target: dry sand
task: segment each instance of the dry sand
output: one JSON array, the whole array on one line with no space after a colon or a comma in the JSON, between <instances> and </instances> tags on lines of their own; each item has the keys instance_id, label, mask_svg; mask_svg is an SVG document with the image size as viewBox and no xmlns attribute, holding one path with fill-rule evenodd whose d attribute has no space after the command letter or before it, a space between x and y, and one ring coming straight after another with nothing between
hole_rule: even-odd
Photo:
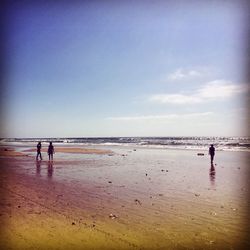
<instances>
[{"instance_id":1,"label":"dry sand","mask_svg":"<svg viewBox=\"0 0 250 250\"><path fill-rule=\"evenodd\" d=\"M60 146L62 147L57 147L55 153L65 153L82 154L112 154L114 153L110 150L98 149L88 148L70 147L64 147ZM26 149L28 150L24 150L24 152L36 152L36 149ZM46 148L42 148L41 152L47 152L47 150Z\"/></svg>"},{"instance_id":2,"label":"dry sand","mask_svg":"<svg viewBox=\"0 0 250 250\"><path fill-rule=\"evenodd\" d=\"M1 229L1 249L249 249L249 243L247 237L249 230L247 222L249 209L249 203L247 197L248 189L246 175L248 171L248 163L242 159L250 153L236 153L222 152L217 154L218 162L215 167L215 172L210 172L208 158L196 156L196 152L152 150L139 149L135 151L127 149L113 149L114 153L111 157L111 149L104 149L105 154L96 154L77 158L71 149L69 154L67 149L60 155L55 154L56 159L53 163L46 160L35 162L35 155L21 156L22 152L15 158L14 154L1 156L1 202L0 207ZM79 154L87 151L82 148L76 150ZM25 149L24 154L33 150ZM101 151L98 147L94 152ZM16 152L11 150L3 152Z\"/></svg>"},{"instance_id":3,"label":"dry sand","mask_svg":"<svg viewBox=\"0 0 250 250\"><path fill-rule=\"evenodd\" d=\"M13 148L4 147L0 147L0 157L15 157L22 156L26 156L25 153L15 151Z\"/></svg>"}]
</instances>

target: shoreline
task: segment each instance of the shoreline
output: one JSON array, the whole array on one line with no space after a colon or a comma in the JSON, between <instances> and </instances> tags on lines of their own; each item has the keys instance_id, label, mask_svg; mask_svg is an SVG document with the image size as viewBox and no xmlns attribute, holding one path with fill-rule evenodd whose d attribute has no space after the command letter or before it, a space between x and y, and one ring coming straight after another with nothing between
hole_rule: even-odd
<instances>
[{"instance_id":1,"label":"shoreline","mask_svg":"<svg viewBox=\"0 0 250 250\"><path fill-rule=\"evenodd\" d=\"M147 148L151 148L169 150L188 150L207 151L210 145L213 143L217 151L231 151L229 152L238 151L244 151L250 152L250 136L235 136L231 137L227 136L178 136L152 137L85 137L59 138L61 137L53 138L5 138L0 139L0 146L12 146L36 148L37 141L42 141L42 147L47 147L51 140L56 147L68 147L66 148L74 147L79 148L86 147L86 148L90 147L97 148L95 147L106 148L110 147L113 148L119 147L130 148L136 148L140 149Z\"/></svg>"},{"instance_id":2,"label":"shoreline","mask_svg":"<svg viewBox=\"0 0 250 250\"><path fill-rule=\"evenodd\" d=\"M79 149L79 151L86 149L86 154L88 154L87 150L91 149L96 150L94 149L99 149L104 152L103 154L109 153L110 152L105 152L113 149L117 149L122 148L125 150L151 150L164 150L166 151L171 150L176 151L174 150L183 151L192 151L190 152L196 151L196 153L203 153L207 154L208 152L208 146L204 147L190 148L192 147L177 147L165 146L157 145L159 146L150 145L146 146L138 145L123 145L121 144L117 145L95 144L89 144L91 145L74 143L68 145L68 144L55 143L54 145L56 149L58 148L63 151L65 147L65 154L68 149L68 153L78 153L73 150L71 150L72 148L77 149ZM36 152L36 145L34 144L22 144L20 145L16 143L6 144L0 143L0 151L1 153L1 148L3 149L7 148L12 150L19 149L19 151L21 151L23 147L28 152ZM245 152L250 153L250 149L246 148L229 148L217 147L215 152ZM42 147L42 152L47 152L47 145ZM82 152L77 152L80 153L85 153L84 151Z\"/></svg>"}]
</instances>

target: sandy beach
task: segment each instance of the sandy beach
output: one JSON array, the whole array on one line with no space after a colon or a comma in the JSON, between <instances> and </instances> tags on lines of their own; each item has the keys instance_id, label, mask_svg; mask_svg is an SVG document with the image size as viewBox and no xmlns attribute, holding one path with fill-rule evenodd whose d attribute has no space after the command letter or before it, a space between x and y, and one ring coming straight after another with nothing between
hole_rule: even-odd
<instances>
[{"instance_id":1,"label":"sandy beach","mask_svg":"<svg viewBox=\"0 0 250 250\"><path fill-rule=\"evenodd\" d=\"M248 249L250 245L247 237L249 233L249 201L248 164L249 152L235 152L217 151L213 170L206 151L204 156L197 156L197 150L173 150L142 148L116 147L62 147L55 145L54 162L49 162L46 154L42 151L43 161L35 161L35 148L27 147L17 147L1 148L0 152L1 170L1 204L0 208L1 228L1 249Z\"/></svg>"}]
</instances>

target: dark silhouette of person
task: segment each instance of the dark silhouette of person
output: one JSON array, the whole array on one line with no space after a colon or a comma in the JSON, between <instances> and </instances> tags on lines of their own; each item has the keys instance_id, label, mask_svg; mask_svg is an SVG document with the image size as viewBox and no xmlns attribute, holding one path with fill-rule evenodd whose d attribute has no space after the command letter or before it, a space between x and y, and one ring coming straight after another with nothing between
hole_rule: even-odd
<instances>
[{"instance_id":1,"label":"dark silhouette of person","mask_svg":"<svg viewBox=\"0 0 250 250\"><path fill-rule=\"evenodd\" d=\"M52 160L53 162L53 154L55 153L54 150L54 145L53 147L52 142L50 142L48 149L49 160Z\"/></svg>"},{"instance_id":2,"label":"dark silhouette of person","mask_svg":"<svg viewBox=\"0 0 250 250\"><path fill-rule=\"evenodd\" d=\"M215 153L215 149L212 143L209 148L209 153L211 161L212 164L213 162Z\"/></svg>"},{"instance_id":3,"label":"dark silhouette of person","mask_svg":"<svg viewBox=\"0 0 250 250\"><path fill-rule=\"evenodd\" d=\"M38 160L38 156L40 156L40 160L42 160L41 150L42 146L41 147L41 142L38 142L37 147L37 153L36 160Z\"/></svg>"}]
</instances>

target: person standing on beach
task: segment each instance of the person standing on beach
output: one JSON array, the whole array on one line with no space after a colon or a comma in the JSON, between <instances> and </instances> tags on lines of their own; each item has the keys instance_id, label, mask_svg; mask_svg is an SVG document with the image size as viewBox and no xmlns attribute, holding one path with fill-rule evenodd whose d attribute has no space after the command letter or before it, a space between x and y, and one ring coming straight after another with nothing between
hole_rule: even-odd
<instances>
[{"instance_id":1,"label":"person standing on beach","mask_svg":"<svg viewBox=\"0 0 250 250\"><path fill-rule=\"evenodd\" d=\"M52 144L52 142L50 142L48 149L49 160L52 160L53 161L54 147Z\"/></svg>"},{"instance_id":2,"label":"person standing on beach","mask_svg":"<svg viewBox=\"0 0 250 250\"><path fill-rule=\"evenodd\" d=\"M36 160L38 160L38 156L40 156L40 160L42 160L41 151L41 146L42 148L41 143L42 142L38 142L37 147L37 153Z\"/></svg>"},{"instance_id":3,"label":"person standing on beach","mask_svg":"<svg viewBox=\"0 0 250 250\"><path fill-rule=\"evenodd\" d=\"M211 163L213 163L215 153L215 149L213 145L214 144L211 144L209 150L209 154L211 159Z\"/></svg>"}]
</instances>

